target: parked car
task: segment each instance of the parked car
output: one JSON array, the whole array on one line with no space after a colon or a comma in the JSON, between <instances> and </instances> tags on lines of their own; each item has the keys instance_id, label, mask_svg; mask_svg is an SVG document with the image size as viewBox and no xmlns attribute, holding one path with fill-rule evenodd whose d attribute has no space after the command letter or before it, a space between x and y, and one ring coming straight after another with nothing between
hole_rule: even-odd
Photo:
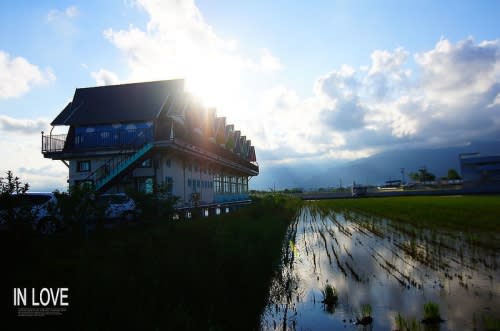
<instances>
[{"instance_id":1,"label":"parked car","mask_svg":"<svg viewBox=\"0 0 500 331\"><path fill-rule=\"evenodd\" d=\"M104 208L104 218L107 220L117 220L119 219L127 221L132 221L136 220L140 213L138 209L134 200L124 193L116 193L114 194L103 194L98 197L98 203L102 204Z\"/></svg>"},{"instance_id":2,"label":"parked car","mask_svg":"<svg viewBox=\"0 0 500 331\"><path fill-rule=\"evenodd\" d=\"M44 235L52 234L59 230L62 224L61 217L54 212L52 212L54 207L56 206L57 200L53 192L31 192L30 193L20 194L15 194L11 195L12 206L17 219L29 221L32 222L33 229ZM7 205L2 204L0 207L0 228L5 229L7 228Z\"/></svg>"}]
</instances>

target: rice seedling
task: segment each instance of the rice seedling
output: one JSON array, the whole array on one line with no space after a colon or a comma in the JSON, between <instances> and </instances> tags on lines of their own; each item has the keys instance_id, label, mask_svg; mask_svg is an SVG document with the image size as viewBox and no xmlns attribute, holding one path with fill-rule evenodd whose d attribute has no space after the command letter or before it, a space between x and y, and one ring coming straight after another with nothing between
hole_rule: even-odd
<instances>
[{"instance_id":1,"label":"rice seedling","mask_svg":"<svg viewBox=\"0 0 500 331\"><path fill-rule=\"evenodd\" d=\"M353 210L388 218L402 224L411 224L424 229L447 229L463 231L468 234L472 243L487 247L498 247L498 238L494 235L498 232L500 224L494 216L500 212L500 199L496 196L466 196L458 198L427 196L429 197L392 197L357 199L345 199L327 200L316 202L320 208L333 208L337 210ZM467 232L473 219L475 229L474 233ZM476 212L481 209L481 213Z\"/></svg>"},{"instance_id":2,"label":"rice seedling","mask_svg":"<svg viewBox=\"0 0 500 331\"><path fill-rule=\"evenodd\" d=\"M322 302L327 305L334 305L338 300L338 295L337 291L332 285L328 284L327 283L322 291L323 299L323 301Z\"/></svg>"},{"instance_id":3,"label":"rice seedling","mask_svg":"<svg viewBox=\"0 0 500 331\"><path fill-rule=\"evenodd\" d=\"M424 318L422 322L425 323L434 323L441 322L442 320L440 316L439 307L440 306L436 303L432 302L428 302L424 304Z\"/></svg>"},{"instance_id":4,"label":"rice seedling","mask_svg":"<svg viewBox=\"0 0 500 331\"><path fill-rule=\"evenodd\" d=\"M356 324L367 325L372 323L373 319L371 315L372 313L372 306L369 304L365 304L361 305L361 313L357 320Z\"/></svg>"},{"instance_id":5,"label":"rice seedling","mask_svg":"<svg viewBox=\"0 0 500 331\"><path fill-rule=\"evenodd\" d=\"M422 327L420 323L414 317L412 318L407 318L403 317L399 312L395 317L396 330L393 331L421 331Z\"/></svg>"},{"instance_id":6,"label":"rice seedling","mask_svg":"<svg viewBox=\"0 0 500 331\"><path fill-rule=\"evenodd\" d=\"M489 315L483 315L482 317L483 327L485 331L495 331L500 330L500 319Z\"/></svg>"}]
</instances>

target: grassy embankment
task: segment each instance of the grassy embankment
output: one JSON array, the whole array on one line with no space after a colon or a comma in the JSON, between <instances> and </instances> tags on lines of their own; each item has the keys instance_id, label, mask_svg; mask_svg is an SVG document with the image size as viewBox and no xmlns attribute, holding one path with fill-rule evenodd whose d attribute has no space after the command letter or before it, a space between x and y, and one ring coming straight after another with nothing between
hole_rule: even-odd
<instances>
[{"instance_id":1,"label":"grassy embankment","mask_svg":"<svg viewBox=\"0 0 500 331\"><path fill-rule=\"evenodd\" d=\"M400 197L343 199L318 201L319 206L337 209L346 209L359 211L387 218L393 220L412 224L418 227L425 227L433 229L445 229L464 232L471 240L490 245L498 245L498 234L500 230L500 196L441 196L437 197Z\"/></svg>"},{"instance_id":2,"label":"grassy embankment","mask_svg":"<svg viewBox=\"0 0 500 331\"><path fill-rule=\"evenodd\" d=\"M142 226L118 228L93 234L88 240L80 241L65 237L34 239L15 252L8 270L13 271L9 292L15 287L68 287L70 307L63 317L46 318L58 323L65 319L73 329L204 330L246 330L257 329L260 315L265 305L271 279L280 261L282 246L287 227L298 209L299 201L281 197L270 196L257 200L253 205L229 214L189 221L174 222L158 221Z\"/></svg>"}]
</instances>

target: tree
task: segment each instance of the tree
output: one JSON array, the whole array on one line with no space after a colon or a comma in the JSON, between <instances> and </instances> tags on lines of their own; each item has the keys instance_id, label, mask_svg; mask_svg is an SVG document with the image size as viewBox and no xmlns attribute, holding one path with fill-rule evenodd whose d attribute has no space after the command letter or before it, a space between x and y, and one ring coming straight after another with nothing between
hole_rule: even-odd
<instances>
[{"instance_id":1,"label":"tree","mask_svg":"<svg viewBox=\"0 0 500 331\"><path fill-rule=\"evenodd\" d=\"M461 177L455 169L449 169L448 172L447 179L452 180L457 180L461 179Z\"/></svg>"},{"instance_id":2,"label":"tree","mask_svg":"<svg viewBox=\"0 0 500 331\"><path fill-rule=\"evenodd\" d=\"M2 197L5 195L12 195L13 193L20 194L25 194L29 189L29 184L27 183L21 183L20 178L16 176L15 178L11 170L7 170L7 177L3 178L4 177L0 177L0 190Z\"/></svg>"},{"instance_id":3,"label":"tree","mask_svg":"<svg viewBox=\"0 0 500 331\"><path fill-rule=\"evenodd\" d=\"M17 208L13 194L25 194L29 189L29 183L22 183L19 177L14 176L13 172L9 170L6 177L0 177L0 209L4 210L4 215L7 226L10 230L21 230L28 222L24 219L29 217L32 211L25 208Z\"/></svg>"},{"instance_id":4,"label":"tree","mask_svg":"<svg viewBox=\"0 0 500 331\"><path fill-rule=\"evenodd\" d=\"M435 175L427 171L428 170L424 167L423 167L419 169L417 173L413 172L409 173L409 175L408 175L413 181L420 182L434 181L436 177L435 176Z\"/></svg>"}]
</instances>

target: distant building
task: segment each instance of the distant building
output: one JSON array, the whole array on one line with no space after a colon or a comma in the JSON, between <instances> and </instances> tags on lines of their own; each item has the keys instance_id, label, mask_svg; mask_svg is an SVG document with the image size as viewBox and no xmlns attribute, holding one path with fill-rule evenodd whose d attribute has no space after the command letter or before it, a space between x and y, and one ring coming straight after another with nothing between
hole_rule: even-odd
<instances>
[{"instance_id":1,"label":"distant building","mask_svg":"<svg viewBox=\"0 0 500 331\"><path fill-rule=\"evenodd\" d=\"M225 117L217 117L215 109L205 109L185 92L183 79L148 82L76 89L73 99L52 122L51 126L68 126L68 133L63 135L42 134L42 152L44 157L64 162L69 167L69 184L90 183L100 192L122 192L128 189L151 193L157 185L162 185L169 195L178 197L182 205L205 204L240 201L248 199L248 181L253 176L257 176L259 171L254 148L249 140L231 125L227 124Z\"/></svg>"},{"instance_id":2,"label":"distant building","mask_svg":"<svg viewBox=\"0 0 500 331\"><path fill-rule=\"evenodd\" d=\"M385 181L384 185L379 186L378 189L385 190L393 190L401 188L402 184L402 181L400 180L387 180L389 181Z\"/></svg>"},{"instance_id":3,"label":"distant building","mask_svg":"<svg viewBox=\"0 0 500 331\"><path fill-rule=\"evenodd\" d=\"M464 188L469 189L475 189L487 191L496 191L500 190L500 155L492 156L482 156L478 153L459 154L460 165L463 181Z\"/></svg>"}]
</instances>

